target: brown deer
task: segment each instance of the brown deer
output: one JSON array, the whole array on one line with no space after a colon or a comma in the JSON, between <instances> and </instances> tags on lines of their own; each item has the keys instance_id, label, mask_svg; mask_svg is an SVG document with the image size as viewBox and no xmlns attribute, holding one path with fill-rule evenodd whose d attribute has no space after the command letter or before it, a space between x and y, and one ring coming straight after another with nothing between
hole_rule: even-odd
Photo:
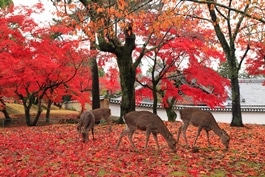
<instances>
[{"instance_id":1,"label":"brown deer","mask_svg":"<svg viewBox=\"0 0 265 177\"><path fill-rule=\"evenodd\" d=\"M130 143L134 150L136 150L135 146L132 140L132 137L134 133L137 129L142 131L146 131L146 137L145 148L146 150L149 139L151 132L155 140L158 150L160 150L160 149L157 138L157 134L160 133L165 139L166 140L169 147L173 152L176 152L176 141L160 117L153 113L146 111L133 111L128 113L124 116L124 120L126 124L126 128L121 132L120 136L116 145L117 150L119 146L122 138L126 135L128 135L128 136Z\"/></svg>"},{"instance_id":2,"label":"brown deer","mask_svg":"<svg viewBox=\"0 0 265 177\"><path fill-rule=\"evenodd\" d=\"M94 109L90 111L94 114L95 118L95 121L101 121L99 120L104 119L107 123L109 126L109 130L111 133L112 129L111 130L112 121L110 115L111 117L111 110L108 108L96 108L98 109Z\"/></svg>"},{"instance_id":3,"label":"brown deer","mask_svg":"<svg viewBox=\"0 0 265 177\"><path fill-rule=\"evenodd\" d=\"M95 118L94 113L93 115L92 111L85 111L81 113L79 122L77 126L77 129L79 133L79 135L82 135L82 141L85 142L89 140L89 138L88 134L90 130L91 130L93 138L94 141L94 132Z\"/></svg>"},{"instance_id":4,"label":"brown deer","mask_svg":"<svg viewBox=\"0 0 265 177\"><path fill-rule=\"evenodd\" d=\"M194 147L198 137L199 136L202 129L204 129L206 132L208 144L208 146L210 146L209 135L209 131L213 130L213 132L219 136L224 146L228 149L229 145L230 138L226 131L220 128L211 112L198 109L199 108L185 108L181 110L180 111L180 115L183 122L183 123L179 128L177 138L177 143L179 140L180 134L182 131L186 144L187 145L188 145L186 135L186 131L188 127L190 124L198 128L197 134L194 142L192 146L193 149Z\"/></svg>"}]
</instances>

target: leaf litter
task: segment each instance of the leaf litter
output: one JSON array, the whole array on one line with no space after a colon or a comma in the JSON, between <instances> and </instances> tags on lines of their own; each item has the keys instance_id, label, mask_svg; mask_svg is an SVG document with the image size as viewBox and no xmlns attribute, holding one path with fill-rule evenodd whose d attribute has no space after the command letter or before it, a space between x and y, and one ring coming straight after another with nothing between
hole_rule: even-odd
<instances>
[{"instance_id":1,"label":"leaf litter","mask_svg":"<svg viewBox=\"0 0 265 177\"><path fill-rule=\"evenodd\" d=\"M259 125L247 125L248 128L241 128L231 127L227 124L221 122L220 126L228 131L231 137L230 147L228 151L225 151L218 137L212 131L210 134L211 147L207 147L206 133L202 133L198 139L197 144L198 152L194 153L190 148L186 147L182 135L180 138L176 153L172 153L168 147L166 142L160 134L158 138L161 148L159 152L157 151L154 139L150 137L147 150L144 149L145 139L145 132L140 132L136 133L133 139L138 150L136 153L132 151L127 137L123 139L118 150L114 149L120 133L123 129L125 125L113 125L113 131L109 133L106 125L97 125L95 128L95 140L90 140L86 143L80 142L75 124L58 124L46 126L34 127L28 127L24 126L5 128L0 128L0 176L44 176L127 176L265 176L265 126ZM187 138L190 145L193 142L196 134L196 128L190 128L187 132ZM167 122L166 124L175 137L180 123L178 122L173 123Z\"/></svg>"}]
</instances>

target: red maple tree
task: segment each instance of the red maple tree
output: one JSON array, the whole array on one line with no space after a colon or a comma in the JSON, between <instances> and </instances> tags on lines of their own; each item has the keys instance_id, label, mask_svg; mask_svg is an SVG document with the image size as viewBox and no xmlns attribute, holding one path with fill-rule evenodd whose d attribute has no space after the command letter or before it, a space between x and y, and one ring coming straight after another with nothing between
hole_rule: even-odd
<instances>
[{"instance_id":1,"label":"red maple tree","mask_svg":"<svg viewBox=\"0 0 265 177\"><path fill-rule=\"evenodd\" d=\"M89 102L89 92L83 92L82 87L90 87L89 79L90 71L86 65L89 52L86 50L78 50L79 46L79 41L68 38L62 35L68 33L70 29L64 26L55 26L40 28L29 15L32 11L24 7L25 14L16 15L9 13L8 15L0 17L1 25L0 29L2 34L0 47L1 51L0 82L1 88L1 94L10 97L21 100L25 109L25 116L27 125L36 125L42 111L41 105L45 98L49 100L56 101L64 95L70 95L84 104L85 102ZM33 121L31 119L30 110L32 106L37 100L38 111ZM65 37L59 40L58 36ZM87 83L83 83L86 79Z\"/></svg>"},{"instance_id":2,"label":"red maple tree","mask_svg":"<svg viewBox=\"0 0 265 177\"><path fill-rule=\"evenodd\" d=\"M227 98L227 94L224 88L229 85L229 81L221 76L211 68L213 63L217 64L224 60L224 55L214 47L214 45L208 41L213 41L213 31L206 29L202 29L198 32L190 27L194 26L197 22L190 24L190 22L183 26L182 30L172 27L165 30L161 29L164 36L159 36L157 35L151 38L150 44L157 46L157 50L151 51L146 54L146 57L151 61L150 74L143 77L138 73L138 82L144 87L136 91L138 102L147 97L151 98L154 103L153 112L156 112L157 103L159 103L158 96L159 94L161 98L161 103L166 109L168 108L172 109L176 102L181 105L182 100L188 96L192 98L190 103L199 104L205 104L211 107L222 105ZM144 27L142 34L145 34L146 29ZM136 50L141 52L141 48Z\"/></svg>"}]
</instances>

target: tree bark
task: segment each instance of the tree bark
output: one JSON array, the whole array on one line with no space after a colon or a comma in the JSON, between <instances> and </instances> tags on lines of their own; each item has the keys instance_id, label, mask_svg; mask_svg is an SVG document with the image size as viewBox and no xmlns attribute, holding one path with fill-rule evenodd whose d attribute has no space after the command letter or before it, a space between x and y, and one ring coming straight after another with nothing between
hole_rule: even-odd
<instances>
[{"instance_id":1,"label":"tree bark","mask_svg":"<svg viewBox=\"0 0 265 177\"><path fill-rule=\"evenodd\" d=\"M50 117L51 106L53 102L51 102L53 101L49 99L47 104L46 117L46 122L49 123Z\"/></svg>"},{"instance_id":2,"label":"tree bark","mask_svg":"<svg viewBox=\"0 0 265 177\"><path fill-rule=\"evenodd\" d=\"M156 85L155 86L153 82L152 94L153 96L153 113L156 114L157 114L157 110L158 100L157 94Z\"/></svg>"},{"instance_id":3,"label":"tree bark","mask_svg":"<svg viewBox=\"0 0 265 177\"><path fill-rule=\"evenodd\" d=\"M117 58L119 68L120 72L120 78L122 94L121 104L120 109L121 109L120 113L120 117L117 123L123 123L123 121L122 117L129 112L134 111L135 109L135 90L134 86L135 80L135 68L133 68L132 63L132 58L130 53L131 53L129 49L124 48L122 55L118 55Z\"/></svg>"},{"instance_id":4,"label":"tree bark","mask_svg":"<svg viewBox=\"0 0 265 177\"><path fill-rule=\"evenodd\" d=\"M138 66L140 58L139 60L138 58L138 62L133 63L132 56L132 52L135 48L135 35L132 31L132 29L130 25L125 30L125 43L126 44L122 45L113 41L112 43L106 42L104 37L103 36L99 36L99 47L101 51L110 52L116 55L120 74L120 81L122 93L122 96L120 109L120 117L117 121L117 123L123 123L123 121L122 117L129 112L134 111L135 109L135 90L134 86L136 73L136 67Z\"/></svg>"},{"instance_id":5,"label":"tree bark","mask_svg":"<svg viewBox=\"0 0 265 177\"><path fill-rule=\"evenodd\" d=\"M168 120L168 121L173 122L175 122L177 117L177 115L173 108L175 104L175 98L171 98L171 99L168 98L167 102L168 104L165 108L167 114Z\"/></svg>"},{"instance_id":6,"label":"tree bark","mask_svg":"<svg viewBox=\"0 0 265 177\"><path fill-rule=\"evenodd\" d=\"M11 118L8 113L6 109L6 105L2 97L0 97L0 103L3 105L3 109L1 110L3 113L5 117L3 124L4 125L5 125L11 122Z\"/></svg>"},{"instance_id":7,"label":"tree bark","mask_svg":"<svg viewBox=\"0 0 265 177\"><path fill-rule=\"evenodd\" d=\"M239 86L238 75L237 76L233 76L232 74L231 78L231 82L232 98L232 120L230 124L230 126L241 127L243 127L244 126L242 120L241 108L240 99L240 90Z\"/></svg>"},{"instance_id":8,"label":"tree bark","mask_svg":"<svg viewBox=\"0 0 265 177\"><path fill-rule=\"evenodd\" d=\"M91 59L91 63L92 79L92 109L100 108L100 101L99 84L98 67L96 59L96 57L94 57Z\"/></svg>"}]
</instances>

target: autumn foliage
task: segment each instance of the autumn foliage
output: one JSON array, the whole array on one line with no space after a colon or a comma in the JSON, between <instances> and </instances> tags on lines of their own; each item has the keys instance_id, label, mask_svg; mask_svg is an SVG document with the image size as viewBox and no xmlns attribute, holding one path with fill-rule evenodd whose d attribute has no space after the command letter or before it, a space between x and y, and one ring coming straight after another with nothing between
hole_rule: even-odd
<instances>
[{"instance_id":1,"label":"autumn foliage","mask_svg":"<svg viewBox=\"0 0 265 177\"><path fill-rule=\"evenodd\" d=\"M62 103L62 97L66 95L70 95L72 99L77 100L83 105L88 102L90 102L88 89L91 89L89 58L92 54L90 50L80 48L80 41L75 39L68 35L70 31L72 31L70 27L61 25L39 26L30 15L36 10L40 14L43 5L39 3L32 10L28 7L17 7L8 11L1 11L0 26L1 37L0 50L1 55L0 76L0 96L10 98L22 103L25 109L25 117L27 121L27 125L34 126L37 122L41 111L41 103L53 102ZM30 115L30 110L33 104L37 104L39 108L38 113L32 121Z\"/></svg>"},{"instance_id":2,"label":"autumn foliage","mask_svg":"<svg viewBox=\"0 0 265 177\"><path fill-rule=\"evenodd\" d=\"M181 136L176 153L171 152L162 136L158 136L161 147L161 151L157 152L155 141L151 137L147 150L144 152L145 135L142 131L135 134L134 141L140 152L134 152L130 151L128 139L124 137L119 150L115 150L115 146L119 135L125 125L114 125L112 133L108 133L108 126L100 125L95 127L95 141L90 140L89 142L84 144L78 140L78 134L75 124L61 124L38 127L26 127L0 128L0 176L18 176L22 177L31 176L129 176L233 176L264 176L265 167L264 166L265 161L264 156L265 149L264 145L265 141L264 136L265 127L260 125L248 125L244 128L235 128L231 127L227 124L221 123L220 127L226 129L231 136L230 149L225 151L218 137L211 132L210 137L212 148L208 148L204 131L199 138L197 144L199 151L198 153L192 153L191 149L184 147L184 141ZM175 137L181 122L168 123L170 122L164 122ZM196 129L190 126L187 136L189 143L191 144L196 134Z\"/></svg>"}]
</instances>

